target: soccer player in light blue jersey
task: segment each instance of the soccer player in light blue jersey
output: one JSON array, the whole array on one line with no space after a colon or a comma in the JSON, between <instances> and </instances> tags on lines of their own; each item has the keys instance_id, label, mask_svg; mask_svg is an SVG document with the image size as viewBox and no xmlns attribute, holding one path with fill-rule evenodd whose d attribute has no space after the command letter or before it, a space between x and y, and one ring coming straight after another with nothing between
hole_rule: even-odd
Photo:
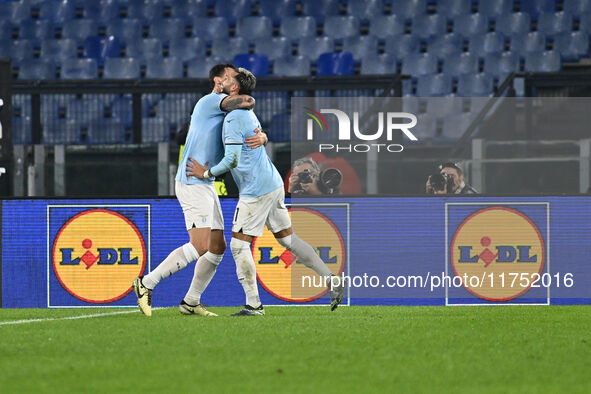
<instances>
[{"instance_id":1,"label":"soccer player in light blue jersey","mask_svg":"<svg viewBox=\"0 0 591 394\"><path fill-rule=\"evenodd\" d=\"M200 301L201 295L211 280L224 253L226 245L223 233L223 218L220 203L214 185L214 178L200 179L186 174L185 168L189 156L205 162L218 163L224 155L222 140L222 126L225 115L230 111L240 108L253 109L255 100L249 95L235 95L230 97L222 91L224 81L238 72L232 64L218 64L211 69L209 76L212 92L202 97L195 106L192 114L184 151L176 178L175 193L182 208L190 241L171 252L165 260L147 275L134 280L133 285L141 311L147 316L151 316L151 303L152 291L161 280L179 271L193 261L197 261L191 286L178 308L184 314L195 314L209 316L216 315L202 307ZM265 133L254 133L249 142L255 148L267 142Z\"/></svg>"},{"instance_id":2,"label":"soccer player in light blue jersey","mask_svg":"<svg viewBox=\"0 0 591 394\"><path fill-rule=\"evenodd\" d=\"M302 240L293 232L290 218L284 202L285 197L282 179L263 147L253 149L245 143L246 139L253 136L256 130L260 128L260 124L252 109L235 110L225 117L223 128L224 157L218 164L207 170L208 163L201 165L199 161L191 159L186 172L206 180L230 171L239 189L240 198L235 211L230 247L235 260L238 278L246 294L246 305L234 316L251 315L264 315L264 309L259 297L256 276L256 269L250 246L254 238L263 234L265 223L280 244L286 248L308 267L323 277L331 280L331 310L335 309L342 302L344 286L339 277L334 276L311 246ZM224 91L232 97L239 95L250 95L256 84L256 78L247 70L240 68L238 74L225 80L223 85Z\"/></svg>"}]
</instances>

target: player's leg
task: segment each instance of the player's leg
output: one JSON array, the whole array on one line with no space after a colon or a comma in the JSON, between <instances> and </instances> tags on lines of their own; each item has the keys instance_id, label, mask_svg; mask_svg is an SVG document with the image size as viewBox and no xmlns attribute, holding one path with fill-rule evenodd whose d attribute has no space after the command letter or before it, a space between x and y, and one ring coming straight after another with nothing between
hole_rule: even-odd
<instances>
[{"instance_id":1,"label":"player's leg","mask_svg":"<svg viewBox=\"0 0 591 394\"><path fill-rule=\"evenodd\" d=\"M212 219L211 211L213 206L213 201L204 194L202 185L187 185L177 182L175 186L175 191L185 217L185 223L191 241L172 251L152 272L135 280L132 285L138 298L138 304L145 315L150 316L151 312L152 291L157 285L162 280L186 267L189 263L198 259L200 254L207 250Z\"/></svg>"},{"instance_id":2,"label":"player's leg","mask_svg":"<svg viewBox=\"0 0 591 394\"><path fill-rule=\"evenodd\" d=\"M292 253L305 265L313 270L327 281L331 294L331 310L334 310L341 302L343 297L345 284L338 276L334 275L313 248L306 242L297 236L293 231L290 217L284 203L284 190L277 190L276 203L270 212L266 224L269 229L274 235L279 244L280 244Z\"/></svg>"},{"instance_id":3,"label":"player's leg","mask_svg":"<svg viewBox=\"0 0 591 394\"><path fill-rule=\"evenodd\" d=\"M222 260L226 245L223 232L223 218L219 199L213 189L214 197L214 203L212 229L209 238L209 243L206 252L201 254L200 258L196 262L193 278L190 287L179 307L182 314L194 314L210 316L216 315L208 311L201 305L201 296L209 284L215 273L219 264Z\"/></svg>"},{"instance_id":4,"label":"player's leg","mask_svg":"<svg viewBox=\"0 0 591 394\"><path fill-rule=\"evenodd\" d=\"M234 217L232 230L233 232L230 246L236 265L236 270L238 279L244 290L246 298L246 302L244 308L232 316L241 316L264 315L264 309L259 297L258 288L256 277L256 268L251 250L251 244L255 236L261 235L264 227L264 221L267 215L268 205L264 205L265 200L260 197L255 199L247 199L241 198L237 205Z\"/></svg>"}]
</instances>

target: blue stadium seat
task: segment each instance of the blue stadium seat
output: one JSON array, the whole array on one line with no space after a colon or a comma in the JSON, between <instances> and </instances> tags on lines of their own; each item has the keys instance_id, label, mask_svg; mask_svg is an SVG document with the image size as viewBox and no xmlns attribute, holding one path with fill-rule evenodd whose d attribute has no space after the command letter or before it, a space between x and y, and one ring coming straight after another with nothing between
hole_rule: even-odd
<instances>
[{"instance_id":1,"label":"blue stadium seat","mask_svg":"<svg viewBox=\"0 0 591 394\"><path fill-rule=\"evenodd\" d=\"M452 18L459 15L471 14L472 10L472 0L438 0L436 6L437 14L447 16L445 17Z\"/></svg>"},{"instance_id":2,"label":"blue stadium seat","mask_svg":"<svg viewBox=\"0 0 591 394\"><path fill-rule=\"evenodd\" d=\"M361 59L361 74L365 75L396 74L397 70L396 58L389 54L381 54L379 55L368 56Z\"/></svg>"},{"instance_id":3,"label":"blue stadium seat","mask_svg":"<svg viewBox=\"0 0 591 394\"><path fill-rule=\"evenodd\" d=\"M122 123L126 127L130 127L132 124L133 115L132 106L132 99L126 96L122 96L114 99L110 105L111 111L111 118L117 120Z\"/></svg>"},{"instance_id":4,"label":"blue stadium seat","mask_svg":"<svg viewBox=\"0 0 591 394\"><path fill-rule=\"evenodd\" d=\"M574 15L582 15L580 14L591 12L591 0L564 0L563 6L563 10Z\"/></svg>"},{"instance_id":5,"label":"blue stadium seat","mask_svg":"<svg viewBox=\"0 0 591 394\"><path fill-rule=\"evenodd\" d=\"M453 31L467 37L477 34L486 33L489 27L488 19L485 15L478 13L473 14L456 16L453 21L454 24Z\"/></svg>"},{"instance_id":6,"label":"blue stadium seat","mask_svg":"<svg viewBox=\"0 0 591 394\"><path fill-rule=\"evenodd\" d=\"M588 57L589 53L589 35L580 31L570 33L564 33L557 37L555 41L554 48L556 50L560 53L563 61L576 62L582 57Z\"/></svg>"},{"instance_id":7,"label":"blue stadium seat","mask_svg":"<svg viewBox=\"0 0 591 394\"><path fill-rule=\"evenodd\" d=\"M288 56L281 58L276 59L273 66L273 75L278 76L310 76L310 59L305 56L300 55L298 56Z\"/></svg>"},{"instance_id":8,"label":"blue stadium seat","mask_svg":"<svg viewBox=\"0 0 591 394\"><path fill-rule=\"evenodd\" d=\"M456 33L449 33L444 35L433 41L428 44L427 52L431 54L435 55L440 58L444 58L460 54L463 50L464 42L466 41L460 34Z\"/></svg>"},{"instance_id":9,"label":"blue stadium seat","mask_svg":"<svg viewBox=\"0 0 591 394\"><path fill-rule=\"evenodd\" d=\"M253 16L240 19L237 23L236 28L236 35L244 37L248 37L249 40L253 40L259 38L270 37L273 33L272 22L270 18L263 16Z\"/></svg>"},{"instance_id":10,"label":"blue stadium seat","mask_svg":"<svg viewBox=\"0 0 591 394\"><path fill-rule=\"evenodd\" d=\"M117 37L125 43L132 41L137 41L142 39L142 25L138 19L124 18L126 19L121 19L111 20L106 26L106 33L109 35L113 35Z\"/></svg>"},{"instance_id":11,"label":"blue stadium seat","mask_svg":"<svg viewBox=\"0 0 591 394\"><path fill-rule=\"evenodd\" d=\"M450 75L454 75L471 74L479 72L479 63L478 56L470 52L465 52L458 55L453 55L444 59L443 64L443 73Z\"/></svg>"},{"instance_id":12,"label":"blue stadium seat","mask_svg":"<svg viewBox=\"0 0 591 394\"><path fill-rule=\"evenodd\" d=\"M523 12L528 13L533 21L537 21L540 14L547 13L552 13L556 11L556 0L520 0L520 11Z\"/></svg>"},{"instance_id":13,"label":"blue stadium seat","mask_svg":"<svg viewBox=\"0 0 591 394\"><path fill-rule=\"evenodd\" d=\"M339 53L333 52L324 53L319 56L317 63L317 76L344 75L354 75L354 62L352 54L348 52L341 52Z\"/></svg>"},{"instance_id":14,"label":"blue stadium seat","mask_svg":"<svg viewBox=\"0 0 591 394\"><path fill-rule=\"evenodd\" d=\"M348 0L347 7L347 14L358 17L362 22L371 21L375 18L384 15L384 5L383 0Z\"/></svg>"},{"instance_id":15,"label":"blue stadium seat","mask_svg":"<svg viewBox=\"0 0 591 394\"><path fill-rule=\"evenodd\" d=\"M12 116L12 141L14 145L23 144L32 144L32 121L30 116Z\"/></svg>"},{"instance_id":16,"label":"blue stadium seat","mask_svg":"<svg viewBox=\"0 0 591 394\"><path fill-rule=\"evenodd\" d=\"M192 59L187 62L187 76L190 78L208 78L209 72L211 68L215 65L223 62L222 58L218 57L197 57Z\"/></svg>"},{"instance_id":17,"label":"blue stadium seat","mask_svg":"<svg viewBox=\"0 0 591 394\"><path fill-rule=\"evenodd\" d=\"M514 11L514 0L479 0L478 5L478 12L482 14L490 17L494 17L504 15L508 15Z\"/></svg>"},{"instance_id":18,"label":"blue stadium seat","mask_svg":"<svg viewBox=\"0 0 591 394\"><path fill-rule=\"evenodd\" d=\"M231 58L237 54L242 53L249 53L249 47L247 42L244 38L240 37L235 37L228 39L217 39L213 41L211 51L212 56L216 56L224 58Z\"/></svg>"},{"instance_id":19,"label":"blue stadium seat","mask_svg":"<svg viewBox=\"0 0 591 394\"><path fill-rule=\"evenodd\" d=\"M393 14L399 15L404 18L411 19L416 17L427 13L427 0L401 0L396 2L392 9Z\"/></svg>"},{"instance_id":20,"label":"blue stadium seat","mask_svg":"<svg viewBox=\"0 0 591 394\"><path fill-rule=\"evenodd\" d=\"M40 57L47 59L55 59L60 61L64 59L70 58L74 58L78 56L77 51L77 46L75 41L71 39L47 39L42 41L41 40L40 51Z\"/></svg>"},{"instance_id":21,"label":"blue stadium seat","mask_svg":"<svg viewBox=\"0 0 591 394\"><path fill-rule=\"evenodd\" d=\"M490 96L493 92L493 79L491 75L484 73L478 73L474 74L466 74L459 76L457 87L457 95L462 97L481 96Z\"/></svg>"},{"instance_id":22,"label":"blue stadium seat","mask_svg":"<svg viewBox=\"0 0 591 394\"><path fill-rule=\"evenodd\" d=\"M200 38L208 42L210 42L216 39L222 39L228 37L229 33L229 28L227 20L222 17L211 17L213 18L198 17L190 20L189 22L192 27L192 36Z\"/></svg>"},{"instance_id":23,"label":"blue stadium seat","mask_svg":"<svg viewBox=\"0 0 591 394\"><path fill-rule=\"evenodd\" d=\"M267 56L263 54L250 54L238 54L233 58L233 63L236 67L240 67L245 68L253 73L257 77L266 76L269 72L269 61Z\"/></svg>"},{"instance_id":24,"label":"blue stadium seat","mask_svg":"<svg viewBox=\"0 0 591 394\"><path fill-rule=\"evenodd\" d=\"M422 15L413 20L412 25L412 34L416 35L422 38L428 38L434 36L440 36L447 33L447 20L445 16L435 14L433 15Z\"/></svg>"},{"instance_id":25,"label":"blue stadium seat","mask_svg":"<svg viewBox=\"0 0 591 394\"><path fill-rule=\"evenodd\" d=\"M303 17L287 17L281 20L280 31L281 35L293 40L305 37L315 37L317 28L315 18L308 16Z\"/></svg>"},{"instance_id":26,"label":"blue stadium seat","mask_svg":"<svg viewBox=\"0 0 591 394\"><path fill-rule=\"evenodd\" d=\"M307 56L311 59L317 59L322 53L331 52L334 50L334 43L332 39L328 37L304 37L299 40L298 45L298 54L302 55Z\"/></svg>"},{"instance_id":27,"label":"blue stadium seat","mask_svg":"<svg viewBox=\"0 0 591 394\"><path fill-rule=\"evenodd\" d=\"M382 15L374 17L370 21L370 28L369 33L381 39L385 39L389 36L400 35L405 32L405 23L403 19L395 15Z\"/></svg>"},{"instance_id":28,"label":"blue stadium seat","mask_svg":"<svg viewBox=\"0 0 591 394\"><path fill-rule=\"evenodd\" d=\"M198 37L190 37L188 38L182 38L178 40L171 41L169 44L169 56L174 57L180 58L183 62L198 56L205 56L206 52L206 46L203 40Z\"/></svg>"},{"instance_id":29,"label":"blue stadium seat","mask_svg":"<svg viewBox=\"0 0 591 394\"><path fill-rule=\"evenodd\" d=\"M98 65L95 59L86 59L82 58L80 59L75 58L73 59L66 59L62 61L61 68L61 79L94 79L98 77Z\"/></svg>"},{"instance_id":30,"label":"blue stadium seat","mask_svg":"<svg viewBox=\"0 0 591 394\"><path fill-rule=\"evenodd\" d=\"M423 75L437 73L438 62L436 57L427 53L419 53L417 54L412 54L410 55L402 61L402 74L408 74L414 76L418 76Z\"/></svg>"},{"instance_id":31,"label":"blue stadium seat","mask_svg":"<svg viewBox=\"0 0 591 394\"><path fill-rule=\"evenodd\" d=\"M2 5L3 13L11 22L15 24L19 24L24 21L31 18L31 7L29 2L25 1L14 1Z\"/></svg>"},{"instance_id":32,"label":"blue stadium seat","mask_svg":"<svg viewBox=\"0 0 591 394\"><path fill-rule=\"evenodd\" d=\"M142 118L142 142L164 142L170 140L170 130L162 118L159 118Z\"/></svg>"},{"instance_id":33,"label":"blue stadium seat","mask_svg":"<svg viewBox=\"0 0 591 394\"><path fill-rule=\"evenodd\" d=\"M159 19L157 18L150 23L149 28L149 36L153 38L157 38L165 42L182 39L182 38L186 37L186 23L184 19L178 18L165 19L161 18Z\"/></svg>"},{"instance_id":34,"label":"blue stadium seat","mask_svg":"<svg viewBox=\"0 0 591 394\"><path fill-rule=\"evenodd\" d=\"M268 133L268 137L270 141L275 142L287 142L291 141L291 116L286 113L280 113L273 116L271 120Z\"/></svg>"},{"instance_id":35,"label":"blue stadium seat","mask_svg":"<svg viewBox=\"0 0 591 394\"><path fill-rule=\"evenodd\" d=\"M152 59L147 63L146 74L146 78L163 79L176 79L183 78L183 63L181 59L174 57L169 57L165 58L156 58Z\"/></svg>"},{"instance_id":36,"label":"blue stadium seat","mask_svg":"<svg viewBox=\"0 0 591 394\"><path fill-rule=\"evenodd\" d=\"M516 35L511 37L510 48L511 52L522 54L530 52L535 52L544 51L546 48L546 37L544 33L538 32L531 32L525 35Z\"/></svg>"},{"instance_id":37,"label":"blue stadium seat","mask_svg":"<svg viewBox=\"0 0 591 394\"><path fill-rule=\"evenodd\" d=\"M100 67L104 62L107 57L119 57L121 53L121 44L118 38L113 36L102 37L99 36L89 37L85 40L84 46L83 57L96 59Z\"/></svg>"},{"instance_id":38,"label":"blue stadium seat","mask_svg":"<svg viewBox=\"0 0 591 394\"><path fill-rule=\"evenodd\" d=\"M75 40L80 43L90 36L94 36L98 35L98 29L96 21L89 19L73 19L75 20L66 21L63 26L61 34L63 38L70 38Z\"/></svg>"},{"instance_id":39,"label":"blue stadium seat","mask_svg":"<svg viewBox=\"0 0 591 394\"><path fill-rule=\"evenodd\" d=\"M23 62L33 58L34 54L34 46L31 40L24 40L7 41L8 46L9 50L9 56L14 64L19 65Z\"/></svg>"},{"instance_id":40,"label":"blue stadium seat","mask_svg":"<svg viewBox=\"0 0 591 394\"><path fill-rule=\"evenodd\" d=\"M126 57L134 57L140 60L142 64L146 64L145 62L153 59L157 59L163 57L163 48L162 41L157 38L148 38L141 40L127 43L126 50Z\"/></svg>"},{"instance_id":41,"label":"blue stadium seat","mask_svg":"<svg viewBox=\"0 0 591 394\"><path fill-rule=\"evenodd\" d=\"M352 53L355 59L360 60L366 57L370 56L377 55L378 51L378 39L371 35L362 36L358 35L359 36L354 36L345 38L343 42L343 51L346 51Z\"/></svg>"},{"instance_id":42,"label":"blue stadium seat","mask_svg":"<svg viewBox=\"0 0 591 394\"><path fill-rule=\"evenodd\" d=\"M570 32L573 30L573 19L571 14L566 12L557 12L555 13L545 13L540 15L538 21L537 27L537 31L545 33L547 35L553 36L561 33Z\"/></svg>"},{"instance_id":43,"label":"blue stadium seat","mask_svg":"<svg viewBox=\"0 0 591 394\"><path fill-rule=\"evenodd\" d=\"M430 74L419 76L417 80L417 96L422 97L445 96L451 94L453 85L449 74Z\"/></svg>"},{"instance_id":44,"label":"blue stadium seat","mask_svg":"<svg viewBox=\"0 0 591 394\"><path fill-rule=\"evenodd\" d=\"M226 18L230 26L234 26L237 20L251 15L253 5L251 0L228 0L224 1L216 1L214 9L215 15Z\"/></svg>"},{"instance_id":45,"label":"blue stadium seat","mask_svg":"<svg viewBox=\"0 0 591 394\"><path fill-rule=\"evenodd\" d=\"M129 142L129 138L126 138L125 127L118 119L102 119L99 121L92 122L88 125L87 144L116 144Z\"/></svg>"},{"instance_id":46,"label":"blue stadium seat","mask_svg":"<svg viewBox=\"0 0 591 394\"><path fill-rule=\"evenodd\" d=\"M52 23L48 20L26 20L20 25L19 30L19 39L32 39L41 40L49 38L53 38L55 35L55 29Z\"/></svg>"},{"instance_id":47,"label":"blue stadium seat","mask_svg":"<svg viewBox=\"0 0 591 394\"><path fill-rule=\"evenodd\" d=\"M302 6L303 14L305 15L314 17L318 23L323 24L325 17L338 15L340 7L339 0L302 0Z\"/></svg>"},{"instance_id":48,"label":"blue stadium seat","mask_svg":"<svg viewBox=\"0 0 591 394\"><path fill-rule=\"evenodd\" d=\"M0 20L0 37L2 37L4 41L12 37L13 33L16 29L16 27L8 20Z\"/></svg>"},{"instance_id":49,"label":"blue stadium seat","mask_svg":"<svg viewBox=\"0 0 591 394\"><path fill-rule=\"evenodd\" d=\"M413 35L407 34L403 34L405 35L391 36L386 38L385 45L385 53L395 56L398 59L402 59L412 54L418 53L420 49L420 39Z\"/></svg>"},{"instance_id":50,"label":"blue stadium seat","mask_svg":"<svg viewBox=\"0 0 591 394\"><path fill-rule=\"evenodd\" d=\"M47 20L59 24L74 19L76 15L75 5L74 1L68 0L45 0L40 4L39 15L39 19Z\"/></svg>"},{"instance_id":51,"label":"blue stadium seat","mask_svg":"<svg viewBox=\"0 0 591 394\"><path fill-rule=\"evenodd\" d=\"M485 34L475 35L470 38L469 43L469 51L478 56L483 56L489 53L503 52L505 48L505 36L501 33L495 32L491 32Z\"/></svg>"},{"instance_id":52,"label":"blue stadium seat","mask_svg":"<svg viewBox=\"0 0 591 394\"><path fill-rule=\"evenodd\" d=\"M149 25L153 21L161 20L164 16L164 4L160 2L132 2L127 5L127 17L130 18L139 19L145 25Z\"/></svg>"},{"instance_id":53,"label":"blue stadium seat","mask_svg":"<svg viewBox=\"0 0 591 394\"><path fill-rule=\"evenodd\" d=\"M286 18L292 17L296 15L296 2L292 0L261 0L259 4L260 8L259 11L260 15L262 15L271 18L274 25L278 25Z\"/></svg>"},{"instance_id":54,"label":"blue stadium seat","mask_svg":"<svg viewBox=\"0 0 591 394\"><path fill-rule=\"evenodd\" d=\"M328 16L325 21L323 34L334 39L341 39L346 37L355 36L359 36L359 21L357 17L351 16Z\"/></svg>"},{"instance_id":55,"label":"blue stadium seat","mask_svg":"<svg viewBox=\"0 0 591 394\"><path fill-rule=\"evenodd\" d=\"M207 8L207 4L205 0L185 0L181 1L170 1L166 4L170 9L170 13L172 18L187 18L206 17L208 14Z\"/></svg>"},{"instance_id":56,"label":"blue stadium seat","mask_svg":"<svg viewBox=\"0 0 591 394\"><path fill-rule=\"evenodd\" d=\"M270 60L274 60L280 58L291 55L292 51L292 43L287 38L283 37L271 37L267 38L260 38L255 41L255 52L261 54L265 54Z\"/></svg>"},{"instance_id":57,"label":"blue stadium seat","mask_svg":"<svg viewBox=\"0 0 591 394\"><path fill-rule=\"evenodd\" d=\"M579 16L579 30L588 33L586 34L591 34L591 11L590 13L586 13Z\"/></svg>"},{"instance_id":58,"label":"blue stadium seat","mask_svg":"<svg viewBox=\"0 0 591 394\"><path fill-rule=\"evenodd\" d=\"M47 145L68 144L75 144L80 142L80 125L76 119L55 119L43 125L42 142Z\"/></svg>"},{"instance_id":59,"label":"blue stadium seat","mask_svg":"<svg viewBox=\"0 0 591 394\"><path fill-rule=\"evenodd\" d=\"M451 115L443 119L442 133L442 137L446 139L450 139L454 140L459 139L468 128L476 116L476 114L470 112L458 113L460 114Z\"/></svg>"},{"instance_id":60,"label":"blue stadium seat","mask_svg":"<svg viewBox=\"0 0 591 394\"><path fill-rule=\"evenodd\" d=\"M417 116L417 122L416 126L411 129L412 133L418 138L418 143L432 140L436 137L437 127L436 119L428 113L424 113Z\"/></svg>"},{"instance_id":61,"label":"blue stadium seat","mask_svg":"<svg viewBox=\"0 0 591 394\"><path fill-rule=\"evenodd\" d=\"M107 22L120 18L121 14L121 6L119 0L102 0L99 2L91 2L83 0L79 0L79 5L82 10L82 14L83 18L97 18L97 14L100 21Z\"/></svg>"},{"instance_id":62,"label":"blue stadium seat","mask_svg":"<svg viewBox=\"0 0 591 394\"><path fill-rule=\"evenodd\" d=\"M56 66L52 61L48 60L47 61L39 59L32 59L28 61L23 63L19 68L18 79L25 80L47 80L56 78Z\"/></svg>"},{"instance_id":63,"label":"blue stadium seat","mask_svg":"<svg viewBox=\"0 0 591 394\"><path fill-rule=\"evenodd\" d=\"M140 63L134 58L106 58L104 66L103 79L140 79Z\"/></svg>"},{"instance_id":64,"label":"blue stadium seat","mask_svg":"<svg viewBox=\"0 0 591 394\"><path fill-rule=\"evenodd\" d=\"M509 52L505 52L500 55L498 54L490 54L485 57L484 62L484 72L485 72L499 78L500 81L504 80L510 73L519 71L520 63L520 58L517 53Z\"/></svg>"},{"instance_id":65,"label":"blue stadium seat","mask_svg":"<svg viewBox=\"0 0 591 394\"><path fill-rule=\"evenodd\" d=\"M531 29L531 20L529 14L521 12L517 12L497 18L495 24L495 31L503 34L507 36L518 34L527 34Z\"/></svg>"}]
</instances>

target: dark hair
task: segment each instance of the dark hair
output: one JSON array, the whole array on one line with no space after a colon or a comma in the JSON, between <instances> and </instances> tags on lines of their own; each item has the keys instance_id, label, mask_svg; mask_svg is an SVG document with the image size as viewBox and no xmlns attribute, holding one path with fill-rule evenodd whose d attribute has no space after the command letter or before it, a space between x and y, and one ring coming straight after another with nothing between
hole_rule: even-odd
<instances>
[{"instance_id":1,"label":"dark hair","mask_svg":"<svg viewBox=\"0 0 591 394\"><path fill-rule=\"evenodd\" d=\"M225 71L226 68L231 68L235 71L238 72L237 68L232 64L226 63L223 63L213 66L209 72L209 79L210 89L213 89L215 85L214 81L214 77L221 77Z\"/></svg>"},{"instance_id":2,"label":"dark hair","mask_svg":"<svg viewBox=\"0 0 591 394\"><path fill-rule=\"evenodd\" d=\"M460 168L458 164L451 162L448 162L444 163L439 166L439 170L441 170L445 168L452 168L456 170L458 174L458 176L462 176L463 172L461 168Z\"/></svg>"},{"instance_id":3,"label":"dark hair","mask_svg":"<svg viewBox=\"0 0 591 394\"><path fill-rule=\"evenodd\" d=\"M256 79L253 74L249 71L243 68L238 68L238 74L234 77L238 83L239 87L239 94L243 94L250 95L254 89L256 85Z\"/></svg>"}]
</instances>

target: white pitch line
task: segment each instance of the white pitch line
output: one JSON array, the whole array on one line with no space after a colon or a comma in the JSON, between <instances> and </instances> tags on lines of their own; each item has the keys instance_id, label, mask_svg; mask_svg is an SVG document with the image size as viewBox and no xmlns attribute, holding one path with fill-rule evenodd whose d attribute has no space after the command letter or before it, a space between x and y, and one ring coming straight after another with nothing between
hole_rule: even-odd
<instances>
[{"instance_id":1,"label":"white pitch line","mask_svg":"<svg viewBox=\"0 0 591 394\"><path fill-rule=\"evenodd\" d=\"M69 316L70 317L54 318L33 319L10 321L0 322L0 326L5 325L12 325L29 323L38 322L52 321L65 320L70 320L90 318L122 314L135 313L140 311L138 310L131 310L127 311L121 311L105 313L101 313L85 315ZM157 310L163 308L154 308L151 310Z\"/></svg>"}]
</instances>

